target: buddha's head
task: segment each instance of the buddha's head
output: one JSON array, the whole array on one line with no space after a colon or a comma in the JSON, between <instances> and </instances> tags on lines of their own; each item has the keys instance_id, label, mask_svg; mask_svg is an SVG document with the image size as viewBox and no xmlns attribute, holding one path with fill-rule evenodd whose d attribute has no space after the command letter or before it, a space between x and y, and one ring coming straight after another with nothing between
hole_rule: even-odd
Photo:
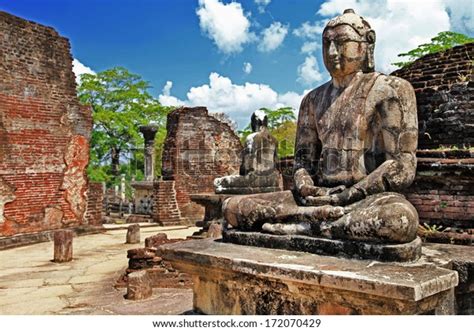
<instances>
[{"instance_id":1,"label":"buddha's head","mask_svg":"<svg viewBox=\"0 0 474 331\"><path fill-rule=\"evenodd\" d=\"M254 112L251 117L251 127L253 132L258 132L262 128L266 128L268 124L268 118L264 111L259 109Z\"/></svg>"},{"instance_id":2,"label":"buddha's head","mask_svg":"<svg viewBox=\"0 0 474 331\"><path fill-rule=\"evenodd\" d=\"M371 28L368 22L358 15L351 9L346 9L343 14L330 20L323 31L323 57L325 65L332 77L343 77L358 71L366 72L370 72L374 71L374 60L375 32Z\"/></svg>"}]
</instances>

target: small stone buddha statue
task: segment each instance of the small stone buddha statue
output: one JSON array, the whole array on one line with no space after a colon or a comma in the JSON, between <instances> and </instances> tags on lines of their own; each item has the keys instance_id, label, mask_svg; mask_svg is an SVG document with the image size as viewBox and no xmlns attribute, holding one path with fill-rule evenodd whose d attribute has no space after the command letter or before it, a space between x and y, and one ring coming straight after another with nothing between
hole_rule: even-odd
<instances>
[{"instance_id":1,"label":"small stone buddha statue","mask_svg":"<svg viewBox=\"0 0 474 331\"><path fill-rule=\"evenodd\" d=\"M418 224L418 214L414 207L399 192L411 184L415 176L418 129L415 93L411 85L403 79L374 72L375 33L367 21L350 9L346 9L342 15L330 20L323 31L322 42L324 64L331 76L331 80L308 93L302 101L299 112L295 152L294 189L287 191L232 197L224 201L223 212L227 223L234 228L246 231L261 231L276 235L295 234L331 239L393 244L409 243L415 240Z\"/></svg>"},{"instance_id":2,"label":"small stone buddha statue","mask_svg":"<svg viewBox=\"0 0 474 331\"><path fill-rule=\"evenodd\" d=\"M276 169L277 159L278 142L269 132L267 127L268 119L265 113L260 110L256 110L251 117L251 127L253 132L246 139L244 148L242 152L242 161L238 175L231 175L214 179L215 192L222 194L247 194L279 191L279 180L280 176L278 170Z\"/></svg>"}]
</instances>

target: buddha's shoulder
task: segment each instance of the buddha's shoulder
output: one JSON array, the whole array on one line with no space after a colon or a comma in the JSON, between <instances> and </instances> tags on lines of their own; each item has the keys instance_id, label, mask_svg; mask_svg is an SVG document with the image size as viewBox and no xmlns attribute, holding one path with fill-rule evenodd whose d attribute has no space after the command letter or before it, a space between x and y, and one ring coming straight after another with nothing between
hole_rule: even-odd
<instances>
[{"instance_id":1,"label":"buddha's shoulder","mask_svg":"<svg viewBox=\"0 0 474 331\"><path fill-rule=\"evenodd\" d=\"M329 81L325 83L307 93L304 97L302 103L303 104L312 100L316 99L322 95L331 85L331 81Z\"/></svg>"},{"instance_id":2,"label":"buddha's shoulder","mask_svg":"<svg viewBox=\"0 0 474 331\"><path fill-rule=\"evenodd\" d=\"M375 90L391 92L396 94L412 93L413 89L412 85L406 80L402 78L396 76L388 75L381 73L371 73L377 75L374 85ZM366 75L371 75L369 74L363 74Z\"/></svg>"}]
</instances>

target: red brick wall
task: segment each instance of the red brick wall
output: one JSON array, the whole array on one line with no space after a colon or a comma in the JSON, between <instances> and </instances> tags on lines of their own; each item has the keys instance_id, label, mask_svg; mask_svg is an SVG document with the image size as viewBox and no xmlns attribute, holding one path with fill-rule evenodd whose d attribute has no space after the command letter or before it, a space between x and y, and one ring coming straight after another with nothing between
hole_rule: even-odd
<instances>
[{"instance_id":1,"label":"red brick wall","mask_svg":"<svg viewBox=\"0 0 474 331\"><path fill-rule=\"evenodd\" d=\"M227 124L223 123L209 115L205 107L185 108L175 110L168 115L167 128L167 136L163 153L163 165L162 170L163 180L175 180L176 199L182 216L192 221L201 220L204 214L203 208L190 200L189 195L197 193L214 193L213 181L217 177L237 173L240 166L240 154L242 147L238 137Z\"/></svg>"},{"instance_id":2,"label":"red brick wall","mask_svg":"<svg viewBox=\"0 0 474 331\"><path fill-rule=\"evenodd\" d=\"M80 105L76 96L76 88L75 77L72 71L72 59L68 40L62 37L53 29L0 12L0 236L5 236L79 225L83 224L86 205L87 178L85 172L89 156L88 142L92 125L91 113L89 108Z\"/></svg>"},{"instance_id":3,"label":"red brick wall","mask_svg":"<svg viewBox=\"0 0 474 331\"><path fill-rule=\"evenodd\" d=\"M85 216L85 220L86 224L93 226L101 226L103 223L103 202L104 196L103 191L103 187L102 183L93 182L89 182L88 188L86 194L87 202L87 206Z\"/></svg>"},{"instance_id":4,"label":"red brick wall","mask_svg":"<svg viewBox=\"0 0 474 331\"><path fill-rule=\"evenodd\" d=\"M158 223L165 226L170 225L174 225L185 224L189 222L186 218L182 217L176 198L175 181L173 180L159 180L154 182L154 211L153 220Z\"/></svg>"}]
</instances>

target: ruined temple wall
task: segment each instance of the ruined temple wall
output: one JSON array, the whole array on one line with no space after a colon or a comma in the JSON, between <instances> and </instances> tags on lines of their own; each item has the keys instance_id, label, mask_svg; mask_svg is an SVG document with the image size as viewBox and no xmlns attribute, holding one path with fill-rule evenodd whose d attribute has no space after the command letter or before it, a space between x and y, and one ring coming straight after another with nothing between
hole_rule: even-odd
<instances>
[{"instance_id":1,"label":"ruined temple wall","mask_svg":"<svg viewBox=\"0 0 474 331\"><path fill-rule=\"evenodd\" d=\"M391 74L408 80L415 89L417 101L419 128L419 149L428 149L437 148L441 146L472 146L474 142L474 85L473 68L474 52L474 43L455 47L445 51L425 56L415 61L410 65Z\"/></svg>"},{"instance_id":2,"label":"ruined temple wall","mask_svg":"<svg viewBox=\"0 0 474 331\"><path fill-rule=\"evenodd\" d=\"M83 225L86 208L87 177L85 171L89 158L89 141L92 124L90 108L80 105L76 95L76 86L69 41L61 36L53 29L16 17L0 11L0 236L4 236Z\"/></svg>"},{"instance_id":3,"label":"ruined temple wall","mask_svg":"<svg viewBox=\"0 0 474 331\"><path fill-rule=\"evenodd\" d=\"M238 173L240 165L240 153L242 148L239 138L228 125L209 115L205 107L188 108L184 107L176 110L168 115L167 130L168 131L163 153L163 165L162 170L163 180L175 180L176 199L182 217L189 219L190 221L201 220L204 214L203 208L190 200L190 194L203 193L214 193L213 181L217 177Z\"/></svg>"}]
</instances>

